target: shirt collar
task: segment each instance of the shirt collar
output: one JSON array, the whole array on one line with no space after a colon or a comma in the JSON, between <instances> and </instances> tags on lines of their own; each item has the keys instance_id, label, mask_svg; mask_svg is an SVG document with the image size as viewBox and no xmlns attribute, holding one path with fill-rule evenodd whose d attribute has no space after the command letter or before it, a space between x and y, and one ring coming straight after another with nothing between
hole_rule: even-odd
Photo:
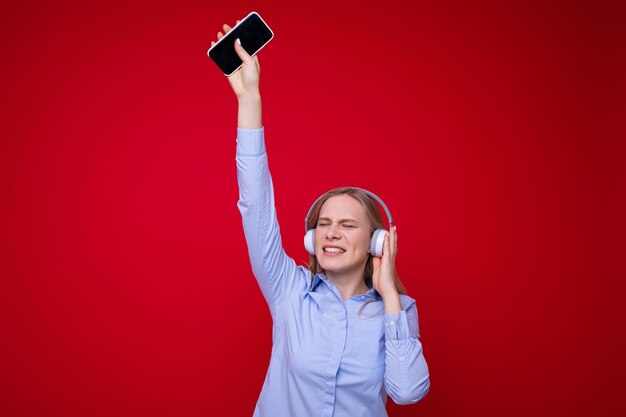
<instances>
[{"instance_id":1,"label":"shirt collar","mask_svg":"<svg viewBox=\"0 0 626 417\"><path fill-rule=\"evenodd\" d=\"M367 299L367 300L371 299L375 301L380 298L381 298L378 292L374 288L370 288L367 292L362 295L363 299Z\"/></svg>"},{"instance_id":2,"label":"shirt collar","mask_svg":"<svg viewBox=\"0 0 626 417\"><path fill-rule=\"evenodd\" d=\"M322 275L324 274L317 274L314 278L312 282L310 284L308 289L306 290L309 292L313 291L316 287L322 280L322 276L325 281L326 278Z\"/></svg>"},{"instance_id":3,"label":"shirt collar","mask_svg":"<svg viewBox=\"0 0 626 417\"><path fill-rule=\"evenodd\" d=\"M323 273L318 273L314 278L306 292L313 292L315 289L322 281L327 282L328 280ZM378 292L373 287L369 287L371 288L365 293L359 296L357 296L364 300L367 299L373 299L374 301L381 298Z\"/></svg>"}]
</instances>

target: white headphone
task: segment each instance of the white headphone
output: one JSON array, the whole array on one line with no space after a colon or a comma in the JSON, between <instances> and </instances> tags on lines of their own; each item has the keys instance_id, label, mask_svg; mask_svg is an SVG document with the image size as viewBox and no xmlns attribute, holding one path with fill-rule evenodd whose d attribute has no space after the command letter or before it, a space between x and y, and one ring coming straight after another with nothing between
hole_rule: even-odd
<instances>
[{"instance_id":1,"label":"white headphone","mask_svg":"<svg viewBox=\"0 0 626 417\"><path fill-rule=\"evenodd\" d=\"M309 210L305 218L305 230L304 245L309 254L315 255L315 228L308 230L308 221L318 202L322 197L321 195L313 204ZM369 252L374 256L381 257L383 253L383 246L385 237L388 233L388 231L384 229L376 229L372 235ZM393 219L385 203L377 196L373 193L364 189L356 187L346 187L352 189L359 190L376 200L384 210L390 226L393 226Z\"/></svg>"}]
</instances>

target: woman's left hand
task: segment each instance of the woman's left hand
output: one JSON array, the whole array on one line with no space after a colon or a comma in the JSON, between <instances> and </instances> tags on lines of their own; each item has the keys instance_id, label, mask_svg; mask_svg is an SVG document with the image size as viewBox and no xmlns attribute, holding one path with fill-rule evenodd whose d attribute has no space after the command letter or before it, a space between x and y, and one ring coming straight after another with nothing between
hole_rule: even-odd
<instances>
[{"instance_id":1,"label":"woman's left hand","mask_svg":"<svg viewBox=\"0 0 626 417\"><path fill-rule=\"evenodd\" d=\"M392 226L385 238L383 246L383 253L382 257L373 257L373 265L372 286L376 289L383 299L388 296L397 296L398 294L395 283L396 273L395 264L395 260L397 252L397 235L395 226Z\"/></svg>"}]
</instances>

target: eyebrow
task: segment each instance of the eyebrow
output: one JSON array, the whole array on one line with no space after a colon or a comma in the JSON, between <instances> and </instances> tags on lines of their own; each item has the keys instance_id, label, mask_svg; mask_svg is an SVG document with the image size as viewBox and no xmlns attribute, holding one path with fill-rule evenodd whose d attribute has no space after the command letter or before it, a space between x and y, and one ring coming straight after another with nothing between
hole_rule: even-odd
<instances>
[{"instance_id":1,"label":"eyebrow","mask_svg":"<svg viewBox=\"0 0 626 417\"><path fill-rule=\"evenodd\" d=\"M337 222L341 223L350 222L358 223L358 221L354 219L347 218L345 219L341 219ZM329 218L325 217L322 217L318 218L318 221L328 221L332 222L333 221Z\"/></svg>"}]
</instances>

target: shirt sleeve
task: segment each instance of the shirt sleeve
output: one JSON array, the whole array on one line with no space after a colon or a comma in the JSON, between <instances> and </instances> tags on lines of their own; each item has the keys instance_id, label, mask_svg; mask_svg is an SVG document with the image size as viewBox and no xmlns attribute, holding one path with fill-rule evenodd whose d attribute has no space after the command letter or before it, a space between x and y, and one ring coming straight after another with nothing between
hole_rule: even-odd
<instances>
[{"instance_id":1,"label":"shirt sleeve","mask_svg":"<svg viewBox=\"0 0 626 417\"><path fill-rule=\"evenodd\" d=\"M269 171L264 139L264 127L257 129L237 129L236 161L239 190L238 208L241 214L250 261L254 275L269 306L273 318L275 315L276 305L299 287L305 288L306 282L304 267L297 267L294 260L287 256L283 248L276 214L272 179Z\"/></svg>"},{"instance_id":2,"label":"shirt sleeve","mask_svg":"<svg viewBox=\"0 0 626 417\"><path fill-rule=\"evenodd\" d=\"M397 404L410 404L418 402L426 395L430 387L428 367L423 354L422 345L419 339L418 317L416 305L414 300L406 310L400 311L396 317L391 313L385 313L384 324L386 353L385 358L385 370L384 379L386 391Z\"/></svg>"}]
</instances>

